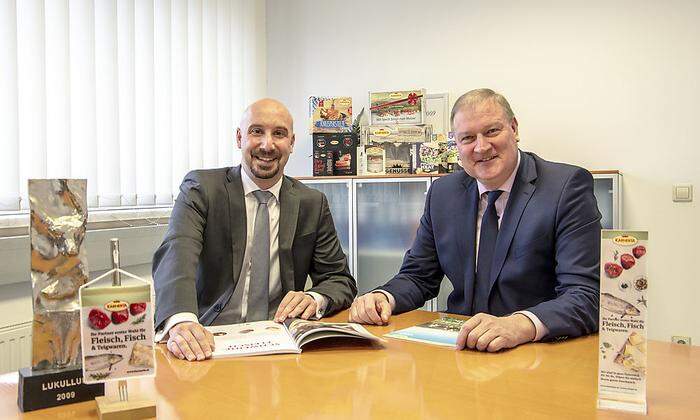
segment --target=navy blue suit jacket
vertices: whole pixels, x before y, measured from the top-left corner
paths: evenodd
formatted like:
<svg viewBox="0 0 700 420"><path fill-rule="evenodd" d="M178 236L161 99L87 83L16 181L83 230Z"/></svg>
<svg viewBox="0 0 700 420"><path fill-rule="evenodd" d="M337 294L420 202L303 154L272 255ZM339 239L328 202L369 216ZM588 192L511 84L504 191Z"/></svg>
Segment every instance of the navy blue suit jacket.
<svg viewBox="0 0 700 420"><path fill-rule="evenodd" d="M579 167L545 161L533 153L521 152L521 160L501 223L492 264L487 312L496 316L503 316L519 310L528 310L537 316L550 331L543 340L563 339L591 333L598 330L600 231L600 216L593 190L593 178L589 172ZM437 296L442 279L445 275L455 288L448 298L448 312L470 315L473 299L476 263L475 259L476 229L479 195L476 180L461 171L434 181L428 193L424 210L413 246L406 252L400 272L381 288L391 293L396 299L395 313L401 313L421 307L424 302Z"/></svg>

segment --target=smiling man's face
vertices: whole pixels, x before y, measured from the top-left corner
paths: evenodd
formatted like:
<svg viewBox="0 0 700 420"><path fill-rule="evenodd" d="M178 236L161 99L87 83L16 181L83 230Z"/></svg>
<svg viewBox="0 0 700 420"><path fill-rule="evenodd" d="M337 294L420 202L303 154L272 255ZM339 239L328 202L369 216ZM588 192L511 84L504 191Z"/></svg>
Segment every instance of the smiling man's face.
<svg viewBox="0 0 700 420"><path fill-rule="evenodd" d="M455 139L465 171L471 176L477 179L490 190L498 188L506 181L517 165L517 148L518 123L514 116L510 121L502 109L494 100L488 100L482 103L464 107L455 114L453 122L453 128Z"/></svg>
<svg viewBox="0 0 700 420"><path fill-rule="evenodd" d="M263 99L252 104L243 115L240 126L236 132L237 144L242 152L242 164L243 168L255 183L261 188L268 188L275 184L282 176L284 168L292 151L295 139L291 115L283 104L271 99Z"/></svg>

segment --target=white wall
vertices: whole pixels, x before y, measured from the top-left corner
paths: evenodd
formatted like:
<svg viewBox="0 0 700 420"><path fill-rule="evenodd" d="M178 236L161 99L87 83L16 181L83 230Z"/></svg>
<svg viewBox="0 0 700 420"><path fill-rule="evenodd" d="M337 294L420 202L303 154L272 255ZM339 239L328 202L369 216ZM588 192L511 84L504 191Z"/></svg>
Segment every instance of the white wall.
<svg viewBox="0 0 700 420"><path fill-rule="evenodd" d="M522 147L550 160L565 161L591 169L619 169L624 175L624 227L650 230L649 262L649 325L651 339L669 340L671 335L692 335L700 343L700 318L696 311L700 296L700 275L694 267L700 236L700 212L696 201L700 198L700 147L694 125L698 109L700 66L700 3L692 0L562 2L539 0L524 2L497 0L485 1L343 0L266 0L268 94L288 104L296 122L297 144L286 171L292 175L311 175L311 144L307 129L307 98L311 95L352 95L356 112L367 104L367 91L425 87L430 92L450 92L453 101L459 94L477 87L492 87L507 96L520 122ZM672 203L671 184L681 182L695 183L696 202Z"/></svg>
<svg viewBox="0 0 700 420"><path fill-rule="evenodd" d="M243 75L235 74L231 77L243 77L243 109L254 101L266 97L267 74L266 69L267 50L266 31L266 3L262 0L243 0L242 7L246 18L242 32L244 37L243 42L244 54L242 58L246 64ZM235 127L232 127L231 136L231 144L235 149ZM240 153L234 153L234 159L240 164ZM238 126L238 121L234 121L234 125Z"/></svg>

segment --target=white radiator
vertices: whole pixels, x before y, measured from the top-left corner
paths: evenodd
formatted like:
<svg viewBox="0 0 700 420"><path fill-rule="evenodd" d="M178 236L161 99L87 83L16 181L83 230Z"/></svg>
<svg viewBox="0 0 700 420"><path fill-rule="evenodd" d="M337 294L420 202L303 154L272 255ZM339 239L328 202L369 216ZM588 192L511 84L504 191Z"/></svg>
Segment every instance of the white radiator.
<svg viewBox="0 0 700 420"><path fill-rule="evenodd" d="M24 323L0 328L0 374L16 371L20 368L29 366L31 362L31 345L32 323L33 322L29 321Z"/></svg>

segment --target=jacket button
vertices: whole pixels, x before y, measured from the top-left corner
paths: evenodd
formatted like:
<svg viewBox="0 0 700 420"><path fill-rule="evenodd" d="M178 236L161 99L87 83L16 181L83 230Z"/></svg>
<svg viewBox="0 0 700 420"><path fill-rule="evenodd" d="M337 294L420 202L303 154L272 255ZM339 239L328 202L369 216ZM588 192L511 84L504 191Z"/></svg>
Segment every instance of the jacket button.
<svg viewBox="0 0 700 420"><path fill-rule="evenodd" d="M214 310L217 312L221 312L222 308L220 304L216 304L214 307Z"/></svg>

